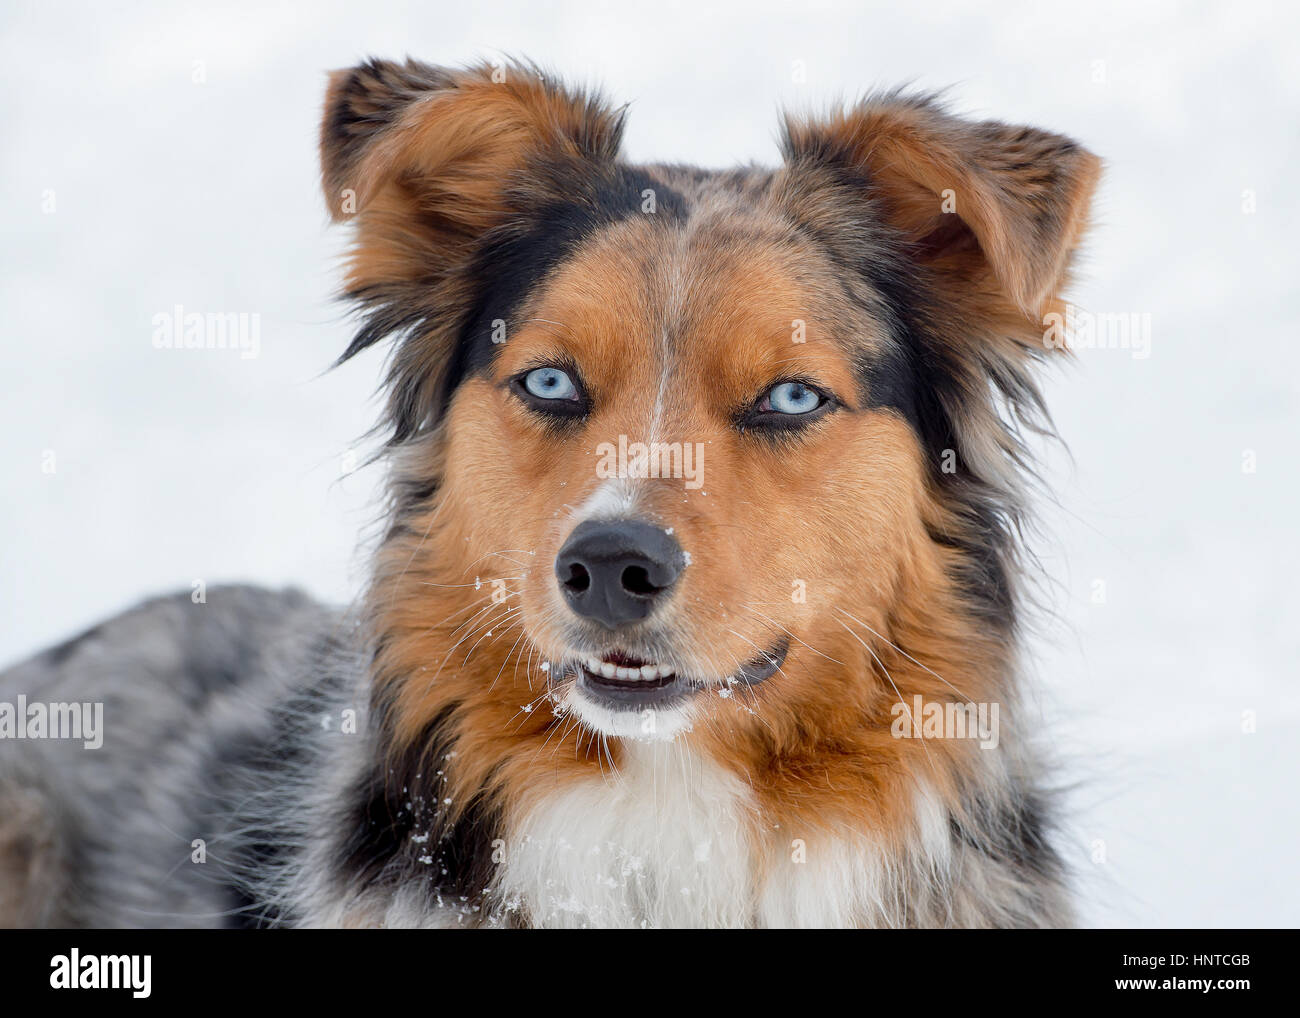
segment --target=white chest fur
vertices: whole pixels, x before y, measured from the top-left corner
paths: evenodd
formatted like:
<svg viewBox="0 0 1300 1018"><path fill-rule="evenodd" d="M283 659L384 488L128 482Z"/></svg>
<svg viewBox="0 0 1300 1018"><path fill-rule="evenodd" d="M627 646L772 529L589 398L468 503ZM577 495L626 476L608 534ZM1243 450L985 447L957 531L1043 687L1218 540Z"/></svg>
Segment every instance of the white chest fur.
<svg viewBox="0 0 1300 1018"><path fill-rule="evenodd" d="M524 909L534 924L544 926L646 927L841 926L888 921L892 894L887 884L888 865L878 846L864 834L848 832L841 838L816 832L782 831L760 821L750 788L738 778L690 751L679 742L630 744L621 769L540 798L509 838L495 887L502 899Z"/></svg>
<svg viewBox="0 0 1300 1018"><path fill-rule="evenodd" d="M541 926L659 927L747 925L753 915L756 819L749 790L740 781L678 743L631 743L617 774L607 766L604 774L542 797L508 839L496 886L503 899L524 907L534 923Z"/></svg>

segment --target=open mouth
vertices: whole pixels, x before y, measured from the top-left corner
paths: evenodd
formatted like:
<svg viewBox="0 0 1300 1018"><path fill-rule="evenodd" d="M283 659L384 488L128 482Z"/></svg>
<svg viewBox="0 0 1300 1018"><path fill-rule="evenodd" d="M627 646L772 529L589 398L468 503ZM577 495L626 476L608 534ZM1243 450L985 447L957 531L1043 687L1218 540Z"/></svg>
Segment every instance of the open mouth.
<svg viewBox="0 0 1300 1018"><path fill-rule="evenodd" d="M557 680L567 675L575 675L578 686L586 695L615 709L631 709L667 706L707 687L726 689L736 685L754 686L776 673L784 662L789 648L789 639L783 639L768 651L760 654L720 681L695 678L680 672L671 665L647 660L619 651L607 652L597 656L586 655L563 668L552 668L551 673Z"/></svg>

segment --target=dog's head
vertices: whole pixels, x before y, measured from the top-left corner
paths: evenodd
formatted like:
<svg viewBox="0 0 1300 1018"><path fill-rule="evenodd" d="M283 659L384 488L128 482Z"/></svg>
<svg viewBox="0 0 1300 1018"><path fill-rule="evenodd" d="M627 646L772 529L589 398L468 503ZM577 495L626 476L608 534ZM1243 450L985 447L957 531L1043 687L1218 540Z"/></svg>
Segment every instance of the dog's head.
<svg viewBox="0 0 1300 1018"><path fill-rule="evenodd" d="M373 592L378 673L395 726L411 740L454 710L482 712L494 730L539 737L557 723L550 709L529 714L544 692L585 730L621 737L672 738L693 727L701 739L743 726L775 745L889 716L891 662L914 661L912 691L953 665L995 661L1008 645L1016 606L1010 533L1020 513L1015 478L1023 457L1017 422L1039 410L1031 363L1050 352L1042 331L1083 228L1099 162L1070 140L1034 129L959 120L928 99L891 94L823 119L786 121L781 168L715 172L621 161L622 112L521 65L456 71L375 61L332 76L321 135L325 194L335 217L357 227L346 290L365 315L348 355L394 337L388 384L394 511Z"/></svg>

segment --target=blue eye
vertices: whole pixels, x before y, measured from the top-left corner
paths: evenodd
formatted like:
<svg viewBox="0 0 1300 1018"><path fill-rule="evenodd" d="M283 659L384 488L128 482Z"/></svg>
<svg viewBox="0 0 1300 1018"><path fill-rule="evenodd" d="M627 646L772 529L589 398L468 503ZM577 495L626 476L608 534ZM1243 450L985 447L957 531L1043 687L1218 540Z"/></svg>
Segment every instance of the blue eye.
<svg viewBox="0 0 1300 1018"><path fill-rule="evenodd" d="M578 389L566 371L551 367L541 367L528 372L522 380L523 387L528 393L540 399L557 400L578 400Z"/></svg>
<svg viewBox="0 0 1300 1018"><path fill-rule="evenodd" d="M761 408L785 415L798 415L808 413L818 408L824 402L821 394L815 389L802 383L793 381L778 384L767 393Z"/></svg>

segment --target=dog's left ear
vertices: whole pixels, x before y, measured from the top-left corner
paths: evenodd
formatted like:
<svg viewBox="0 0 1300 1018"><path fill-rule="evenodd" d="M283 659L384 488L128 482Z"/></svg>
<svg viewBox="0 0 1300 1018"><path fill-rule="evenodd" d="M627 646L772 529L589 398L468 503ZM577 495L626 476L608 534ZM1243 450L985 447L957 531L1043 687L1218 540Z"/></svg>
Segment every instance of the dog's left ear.
<svg viewBox="0 0 1300 1018"><path fill-rule="evenodd" d="M892 95L819 120L786 119L784 149L789 165L835 166L860 181L888 223L903 233L918 260L934 271L953 275L969 292L994 288L1022 314L1037 320L1064 282L1071 257L1086 226L1090 201L1102 167L1099 159L1069 139L1034 128L1010 126L999 122L969 122L948 114L929 98Z"/></svg>

